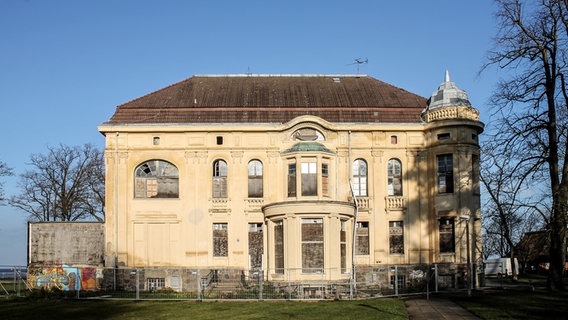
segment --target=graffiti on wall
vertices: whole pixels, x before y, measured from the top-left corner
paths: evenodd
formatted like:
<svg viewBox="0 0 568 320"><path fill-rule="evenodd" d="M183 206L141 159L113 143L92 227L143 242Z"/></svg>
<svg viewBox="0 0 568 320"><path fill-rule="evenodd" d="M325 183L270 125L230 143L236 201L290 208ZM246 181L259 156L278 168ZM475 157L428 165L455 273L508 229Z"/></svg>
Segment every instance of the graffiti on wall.
<svg viewBox="0 0 568 320"><path fill-rule="evenodd" d="M97 279L102 279L102 270L100 269L89 267L72 267L65 265L59 265L57 266L47 266L35 268L28 271L28 280L31 286L35 288L41 288L50 289L54 288L64 291L89 290L98 290Z"/></svg>

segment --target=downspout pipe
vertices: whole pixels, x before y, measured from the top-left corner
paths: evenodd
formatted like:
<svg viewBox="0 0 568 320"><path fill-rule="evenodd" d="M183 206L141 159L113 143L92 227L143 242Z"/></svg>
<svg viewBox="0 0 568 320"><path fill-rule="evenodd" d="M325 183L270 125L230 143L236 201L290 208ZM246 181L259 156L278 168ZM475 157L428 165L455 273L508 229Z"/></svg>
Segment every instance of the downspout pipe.
<svg viewBox="0 0 568 320"><path fill-rule="evenodd" d="M117 279L118 257L118 247L119 249L118 242L118 184L119 180L118 176L119 158L119 146L118 148L119 140L119 132L116 132L115 147L115 159L114 182L114 232L115 248L114 265L114 269L113 284L115 291L117 287Z"/></svg>
<svg viewBox="0 0 568 320"><path fill-rule="evenodd" d="M349 182L350 192L353 200L354 206L354 214L353 225L351 259L352 264L351 269L351 274L350 299L353 299L353 295L356 287L356 281L355 258L355 253L356 235L357 227L358 205L357 198L353 189L352 176L351 150L351 132L349 129L348 134L348 164Z"/></svg>

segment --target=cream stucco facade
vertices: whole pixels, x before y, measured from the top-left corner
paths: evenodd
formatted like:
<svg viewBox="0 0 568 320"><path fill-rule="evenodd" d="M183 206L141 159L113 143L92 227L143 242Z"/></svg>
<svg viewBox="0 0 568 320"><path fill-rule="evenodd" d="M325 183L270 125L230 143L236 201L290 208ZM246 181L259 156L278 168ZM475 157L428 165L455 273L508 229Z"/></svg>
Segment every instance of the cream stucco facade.
<svg viewBox="0 0 568 320"><path fill-rule="evenodd" d="M436 102L437 92L462 94L447 78L424 109L421 122L333 122L308 112L283 122L184 122L154 123L150 120L130 123L111 121L98 127L106 138L106 183L105 260L107 266L132 267L179 267L263 269L268 279L309 279L316 274L330 280L348 278L353 264L357 266L451 263L467 263L469 246L472 261L480 260L479 134L484 130L477 111L465 100L455 99L450 103Z"/></svg>

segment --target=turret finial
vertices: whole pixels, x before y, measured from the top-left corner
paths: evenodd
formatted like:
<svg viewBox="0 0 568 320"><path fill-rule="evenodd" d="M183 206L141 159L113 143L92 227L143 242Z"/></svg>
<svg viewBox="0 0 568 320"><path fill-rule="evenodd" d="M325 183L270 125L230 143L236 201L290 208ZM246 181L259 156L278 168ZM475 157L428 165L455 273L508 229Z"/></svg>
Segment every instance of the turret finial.
<svg viewBox="0 0 568 320"><path fill-rule="evenodd" d="M450 82L450 77L449 72L447 69L445 72L445 82Z"/></svg>

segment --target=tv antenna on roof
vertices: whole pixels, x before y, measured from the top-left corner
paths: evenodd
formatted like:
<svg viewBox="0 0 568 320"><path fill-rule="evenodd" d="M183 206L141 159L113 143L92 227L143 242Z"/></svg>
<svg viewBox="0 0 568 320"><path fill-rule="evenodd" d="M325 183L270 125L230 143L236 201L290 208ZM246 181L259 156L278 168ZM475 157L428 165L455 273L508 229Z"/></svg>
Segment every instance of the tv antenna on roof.
<svg viewBox="0 0 568 320"><path fill-rule="evenodd" d="M354 63L348 64L349 65L357 65L357 74L359 74L359 68L361 64L367 64L368 62L368 58L365 58L364 60L361 58L356 58Z"/></svg>

